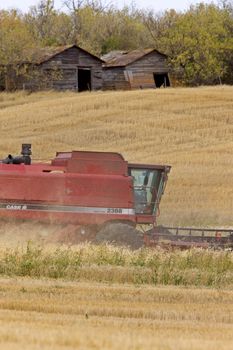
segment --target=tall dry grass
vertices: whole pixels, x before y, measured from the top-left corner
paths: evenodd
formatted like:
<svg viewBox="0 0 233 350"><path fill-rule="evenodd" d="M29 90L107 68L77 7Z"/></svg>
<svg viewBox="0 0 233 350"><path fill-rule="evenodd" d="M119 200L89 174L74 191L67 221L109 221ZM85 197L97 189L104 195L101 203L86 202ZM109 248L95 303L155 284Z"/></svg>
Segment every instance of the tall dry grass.
<svg viewBox="0 0 233 350"><path fill-rule="evenodd" d="M121 152L128 161L169 164L173 166L166 192L161 205L160 223L171 225L179 224L186 225L221 225L228 226L232 225L233 198L233 158L232 153L233 143L232 139L233 131L233 87L212 87L168 89L122 92L106 92L77 94L68 92L64 93L47 92L34 94L18 93L12 94L0 93L0 156L4 157L8 152L19 153L21 142L31 142L33 146L33 154L35 159L50 159L59 150L70 150L74 149L114 151Z"/></svg>

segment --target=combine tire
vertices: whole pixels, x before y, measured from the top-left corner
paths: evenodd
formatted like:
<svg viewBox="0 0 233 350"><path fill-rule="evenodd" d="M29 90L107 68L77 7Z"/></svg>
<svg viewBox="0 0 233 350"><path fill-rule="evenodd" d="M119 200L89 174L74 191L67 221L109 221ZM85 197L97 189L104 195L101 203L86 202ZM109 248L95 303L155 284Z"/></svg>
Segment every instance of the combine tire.
<svg viewBox="0 0 233 350"><path fill-rule="evenodd" d="M108 224L101 228L99 232L97 233L96 238L96 243L98 244L106 242L117 246L126 246L131 248L132 249L138 249L142 247L144 245L143 236L141 232L137 230L133 227L127 224L119 223L111 223L113 224Z"/></svg>

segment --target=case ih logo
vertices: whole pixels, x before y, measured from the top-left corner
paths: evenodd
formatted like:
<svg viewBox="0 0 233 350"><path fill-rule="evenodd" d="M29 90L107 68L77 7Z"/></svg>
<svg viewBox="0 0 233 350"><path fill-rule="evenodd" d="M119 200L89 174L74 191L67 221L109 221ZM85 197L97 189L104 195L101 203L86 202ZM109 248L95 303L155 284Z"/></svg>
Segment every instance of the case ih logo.
<svg viewBox="0 0 233 350"><path fill-rule="evenodd" d="M8 204L10 205L6 205L6 209L11 210L27 210L27 205L12 205Z"/></svg>

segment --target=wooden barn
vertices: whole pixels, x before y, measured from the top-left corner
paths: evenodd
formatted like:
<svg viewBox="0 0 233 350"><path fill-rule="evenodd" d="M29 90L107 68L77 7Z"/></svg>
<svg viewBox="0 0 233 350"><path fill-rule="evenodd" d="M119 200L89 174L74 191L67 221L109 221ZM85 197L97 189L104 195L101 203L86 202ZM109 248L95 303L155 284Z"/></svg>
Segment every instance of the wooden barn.
<svg viewBox="0 0 233 350"><path fill-rule="evenodd" d="M154 49L146 49L140 50L129 51L113 51L101 58L106 62L103 66L103 90L116 90L120 89L122 90L152 88L166 87L170 86L169 73L167 62L167 56Z"/></svg>
<svg viewBox="0 0 233 350"><path fill-rule="evenodd" d="M102 67L103 61L99 58L76 45L70 46L41 48L25 53L25 60L16 66L8 66L6 77L6 82L5 87L7 91L19 89L31 90L46 89L83 91L99 90L102 89Z"/></svg>

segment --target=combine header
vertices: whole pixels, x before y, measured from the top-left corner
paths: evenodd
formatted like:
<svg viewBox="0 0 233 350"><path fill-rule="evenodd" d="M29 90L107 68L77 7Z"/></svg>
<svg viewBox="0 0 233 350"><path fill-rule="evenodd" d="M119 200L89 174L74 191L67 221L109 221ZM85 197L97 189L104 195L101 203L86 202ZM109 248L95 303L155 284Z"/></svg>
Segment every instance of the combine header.
<svg viewBox="0 0 233 350"><path fill-rule="evenodd" d="M187 242L187 238L183 237L179 240L177 232L173 233L171 228L167 229L156 227L156 216L161 198L166 184L170 166L164 165L132 164L127 162L120 154L111 152L88 152L84 151L58 152L51 163L31 162L31 144L23 144L21 156L15 157L8 155L0 164L0 216L6 218L16 218L20 220L31 220L59 224L61 225L60 234L61 240L78 242L83 241L92 241L97 243L105 241L128 245L134 248L138 248L144 245L164 245L169 241L170 246L174 246L173 242L181 242L176 245L184 246ZM227 246L231 244L233 240L231 231L227 238L217 237L219 245ZM144 228L149 225L153 228L143 233L136 228L139 224ZM208 243L202 234L202 241Z"/></svg>

